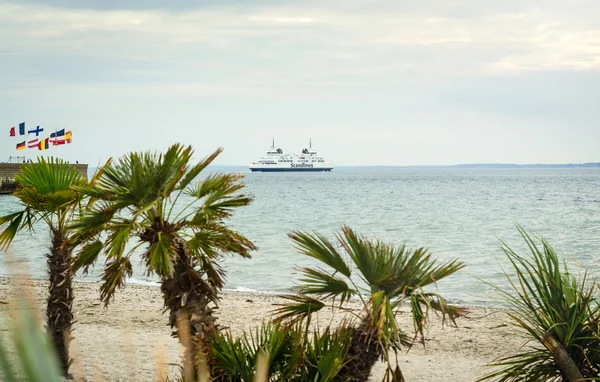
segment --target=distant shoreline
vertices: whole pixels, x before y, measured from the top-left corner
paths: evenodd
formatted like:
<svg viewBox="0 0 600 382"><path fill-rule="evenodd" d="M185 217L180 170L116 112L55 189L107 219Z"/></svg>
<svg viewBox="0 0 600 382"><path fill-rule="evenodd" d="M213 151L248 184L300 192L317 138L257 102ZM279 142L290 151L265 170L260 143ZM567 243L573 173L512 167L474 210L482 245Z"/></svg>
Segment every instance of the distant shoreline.
<svg viewBox="0 0 600 382"><path fill-rule="evenodd" d="M394 168L417 169L505 169L528 168L534 168L547 169L554 168L558 169L563 168L600 168L600 162L591 162L589 163L584 163L576 164L578 163L560 164L505 164L501 163L495 164L492 163L488 164L467 164L445 165L417 165L395 166L378 165L370 166L337 166L341 168Z"/></svg>

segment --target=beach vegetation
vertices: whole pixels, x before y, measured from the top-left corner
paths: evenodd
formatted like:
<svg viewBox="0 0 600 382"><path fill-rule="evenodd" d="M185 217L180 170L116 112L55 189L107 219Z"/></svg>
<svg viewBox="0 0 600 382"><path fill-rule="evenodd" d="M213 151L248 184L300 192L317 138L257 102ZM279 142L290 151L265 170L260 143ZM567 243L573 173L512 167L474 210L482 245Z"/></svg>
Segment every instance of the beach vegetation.
<svg viewBox="0 0 600 382"><path fill-rule="evenodd" d="M214 337L212 355L215 366L213 380L218 381L246 381L267 380L303 382L318 381L326 382L334 380L347 361L346 357L350 344L350 331L346 329L333 330L328 327L308 334L301 325L283 325L279 323L267 322L249 334L245 332L242 336L235 338L228 332L222 332Z"/></svg>
<svg viewBox="0 0 600 382"><path fill-rule="evenodd" d="M573 382L579 380L600 380L600 304L597 280L586 270L575 272L567 266L567 262L561 259L548 241L541 237L533 237L518 225L519 231L529 250L528 255L520 255L505 243L500 245L508 259L512 272L505 272L508 285L492 285L501 297L501 301L509 307L508 315L511 323L525 338L524 346L516 353L502 358L490 364L495 370L479 380L510 381L560 381Z"/></svg>
<svg viewBox="0 0 600 382"><path fill-rule="evenodd" d="M67 229L71 221L78 216L83 208L84 196L71 187L76 186L83 187L90 184L77 169L61 160L52 157L45 159L40 157L37 162L22 166L20 172L14 177L18 188L12 193L18 199L22 209L0 217L0 227L5 227L0 234L0 248L7 249L13 241L18 231L27 230L35 234L34 227L39 221L49 226L50 236L50 253L46 255L49 280L48 297L46 311L46 328L58 355L63 373L66 377L71 361L69 354L69 343L71 339L71 328L73 320L72 306L74 298L72 284L74 273L72 269L74 243L72 241L72 233Z"/></svg>
<svg viewBox="0 0 600 382"><path fill-rule="evenodd" d="M436 311L445 319L455 324L455 319L465 313L465 309L451 305L439 294L425 288L449 276L463 268L464 264L454 259L441 263L430 255L424 247L410 252L405 245L394 245L370 239L356 233L347 225L337 234L335 243L318 233L293 232L289 235L300 253L319 261L319 267L301 267L299 294L284 296L290 302L278 309L278 321L293 325L310 325L310 315L328 307L347 314L345 307L350 299L360 300L362 307L362 312L353 315L348 325L344 325L344 330L348 330L350 345L343 365L337 374L338 380L351 381L367 381L374 365L380 359L387 363L384 380L403 381L402 371L393 360L402 346L412 346L418 339L423 343L423 332L428 322L429 312ZM398 326L396 317L404 302L410 307L415 335L411 336Z"/></svg>
<svg viewBox="0 0 600 382"><path fill-rule="evenodd" d="M106 165L96 184L75 188L95 201L71 227L83 245L75 258L75 266L85 272L103 256L104 266L101 278L100 297L106 305L132 273L132 254L138 253L148 276L158 276L173 335L181 339L183 331L190 340L182 341L186 351L186 359L198 363L210 349L208 345L218 330L214 309L218 301L218 293L225 284L225 272L221 265L222 256L233 254L248 258L255 245L240 233L228 227L227 222L237 208L249 205L253 198L243 192L245 186L239 174L214 173L197 180L202 171L221 153L220 149L196 163L192 162L193 149L176 143L161 154L149 152L128 154Z"/></svg>

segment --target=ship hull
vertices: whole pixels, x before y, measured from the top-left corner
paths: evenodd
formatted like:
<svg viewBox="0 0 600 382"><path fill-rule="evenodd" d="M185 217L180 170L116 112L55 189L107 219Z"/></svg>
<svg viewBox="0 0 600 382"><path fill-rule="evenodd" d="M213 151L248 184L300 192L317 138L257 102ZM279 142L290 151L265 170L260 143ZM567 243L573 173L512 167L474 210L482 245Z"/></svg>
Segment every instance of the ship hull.
<svg viewBox="0 0 600 382"><path fill-rule="evenodd" d="M332 170L332 167L326 168L325 167L321 168L277 168L257 167L250 167L249 169L253 172L328 172Z"/></svg>

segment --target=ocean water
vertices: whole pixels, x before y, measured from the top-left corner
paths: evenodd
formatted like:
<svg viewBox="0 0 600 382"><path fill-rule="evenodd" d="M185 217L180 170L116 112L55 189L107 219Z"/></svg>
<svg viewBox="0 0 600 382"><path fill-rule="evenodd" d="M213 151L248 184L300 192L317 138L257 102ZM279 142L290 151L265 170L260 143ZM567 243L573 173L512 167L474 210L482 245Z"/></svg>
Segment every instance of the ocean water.
<svg viewBox="0 0 600 382"><path fill-rule="evenodd" d="M500 282L504 280L502 265L506 266L505 258L499 246L500 239L525 255L527 251L515 227L517 222L533 233L544 235L575 271L587 267L600 276L600 169L414 169L392 168L340 168L328 173L244 173L247 191L256 197L251 205L236 212L231 225L252 240L259 248L250 259L228 257L225 262L228 278L227 289L252 290L277 293L291 290L298 285L298 266L316 265L314 261L296 252L287 234L293 231L317 231L332 238L344 223L368 237L399 244L405 243L411 248L426 247L436 257L444 261L455 257L467 264L465 269L438 283L437 290L452 300L472 304L494 304L494 296L483 281ZM46 278L44 250L49 244L48 230L41 225L34 234L20 233L10 250L16 259L28 262L30 271L35 277ZM0 199L0 215L18 209L17 198L3 195ZM156 280L144 274L138 260L130 283L151 283ZM98 279L102 267L100 263L84 280L93 281ZM0 256L0 274L7 274L4 256Z"/></svg>

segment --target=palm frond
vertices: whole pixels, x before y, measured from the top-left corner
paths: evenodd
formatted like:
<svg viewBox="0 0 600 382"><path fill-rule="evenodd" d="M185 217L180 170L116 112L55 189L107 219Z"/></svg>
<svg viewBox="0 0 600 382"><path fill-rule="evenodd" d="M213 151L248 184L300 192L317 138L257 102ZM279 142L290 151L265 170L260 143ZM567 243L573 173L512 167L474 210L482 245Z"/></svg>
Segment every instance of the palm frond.
<svg viewBox="0 0 600 382"><path fill-rule="evenodd" d="M220 255L212 252L212 248L202 248L202 243L195 240L191 240L187 242L190 254L198 264L200 269L206 274L206 278L211 285L216 289L220 289L224 287L226 276L226 272L220 264Z"/></svg>
<svg viewBox="0 0 600 382"><path fill-rule="evenodd" d="M170 195L178 186L181 180L185 175L187 171L187 166L191 158L193 151L191 146L184 147L178 143L169 147L169 148L162 158L162 164L159 160L161 171L157 172L160 176L157 180L158 184L164 184L163 194Z"/></svg>
<svg viewBox="0 0 600 382"><path fill-rule="evenodd" d="M124 252L127 244L132 234L134 223L133 221L126 219L119 219L111 224L105 243L105 252L108 257L120 257Z"/></svg>
<svg viewBox="0 0 600 382"><path fill-rule="evenodd" d="M242 340L249 352L257 357L262 353L266 358L266 364L270 378L275 380L284 381L289 380L296 374L296 370L302 360L303 354L301 335L300 331L291 326L284 326L277 323L266 323L255 329L249 336L244 333Z"/></svg>
<svg viewBox="0 0 600 382"><path fill-rule="evenodd" d="M300 253L309 256L318 260L334 269L336 271L347 277L351 277L351 271L348 265L342 256L328 239L317 233L311 234L299 232L298 231L287 235L295 242L295 244Z"/></svg>
<svg viewBox="0 0 600 382"><path fill-rule="evenodd" d="M502 358L498 361L487 365L498 369L482 377L478 381L494 380L500 382L536 382L540 381L557 382L562 382L563 378L557 368L552 365L552 359L550 355L547 351L533 348L528 348L517 355Z"/></svg>
<svg viewBox="0 0 600 382"><path fill-rule="evenodd" d="M310 381L317 381L328 382L334 380L344 365L348 363L347 356L351 341L351 333L347 328L343 326L334 332L328 326L321 332L317 330L312 337L307 340L306 349L306 369L303 373L301 380Z"/></svg>
<svg viewBox="0 0 600 382"><path fill-rule="evenodd" d="M276 322L285 321L289 321L294 322L302 320L309 317L313 313L318 311L325 307L325 304L319 300L305 295L284 295L280 297L293 302L282 304L280 304L281 308L276 309L273 313L277 314Z"/></svg>
<svg viewBox="0 0 600 382"><path fill-rule="evenodd" d="M365 321L366 325L364 329L370 342L373 339L381 343L388 343L399 346L401 341L400 342L399 330L392 304L389 297L384 291L379 291L371 294L370 311Z"/></svg>
<svg viewBox="0 0 600 382"><path fill-rule="evenodd" d="M95 240L97 241L90 242L84 245L83 247L77 254L73 260L73 266L74 271L76 271L83 268L83 273L87 274L89 268L97 259L99 255L104 247L104 244L99 240Z"/></svg>
<svg viewBox="0 0 600 382"><path fill-rule="evenodd" d="M24 218L27 213L27 210L23 210L0 217L0 226L9 223L7 227L0 233L0 248L7 249L13 240L19 230L23 228Z"/></svg>
<svg viewBox="0 0 600 382"><path fill-rule="evenodd" d="M233 253L246 258L251 258L250 251L256 250L256 246L249 240L238 232L232 230L221 224L207 223L201 226L189 225L195 232L191 235L187 243L190 248L196 249L195 253L199 255L205 255L211 257L221 256L227 253Z"/></svg>
<svg viewBox="0 0 600 382"><path fill-rule="evenodd" d="M59 159L52 157L47 159L40 157L37 162L31 163L26 166L22 166L20 171L14 178L20 186L25 188L30 187L34 187L40 195L49 194L59 191L67 191L71 186L83 183L85 180L76 168Z"/></svg>
<svg viewBox="0 0 600 382"><path fill-rule="evenodd" d="M153 272L162 277L170 277L173 273L173 260L177 255L177 250L170 234L159 232L157 234L157 240L153 243L151 245L144 256L149 273Z"/></svg>
<svg viewBox="0 0 600 382"><path fill-rule="evenodd" d="M185 189L208 165L214 161L214 160L223 150L222 148L218 148L215 152L204 158L187 172L180 182L177 188L181 190Z"/></svg>
<svg viewBox="0 0 600 382"><path fill-rule="evenodd" d="M323 298L334 297L340 297L340 304L344 304L344 302L349 300L351 296L356 295L357 291L353 289L342 279L319 270L311 268L299 268L304 277L299 280L303 283L299 290L299 293L309 295L317 295Z"/></svg>
<svg viewBox="0 0 600 382"><path fill-rule="evenodd" d="M108 223L110 223L119 211L119 206L103 202L95 205L87 210L68 226L68 229L75 233L72 240L77 244L94 237L107 228Z"/></svg>
<svg viewBox="0 0 600 382"><path fill-rule="evenodd" d="M234 339L230 332L216 334L211 345L211 354L213 358L215 378L222 380L254 381L255 365L253 359L253 355L249 355L245 346L240 339Z"/></svg>
<svg viewBox="0 0 600 382"><path fill-rule="evenodd" d="M107 305L117 289L121 287L125 284L127 277L130 277L133 273L132 265L131 265L129 257L120 257L122 258L117 258L107 261L102 277L103 282L101 285L100 290L101 300Z"/></svg>
<svg viewBox="0 0 600 382"><path fill-rule="evenodd" d="M186 194L192 197L202 201L202 206L191 221L197 224L207 220L222 219L229 217L234 208L245 206L252 202L252 197L238 192L245 187L244 183L240 181L243 177L239 174L222 174L218 173L209 175L206 179L199 183L186 189Z"/></svg>
<svg viewBox="0 0 600 382"><path fill-rule="evenodd" d="M294 328L271 323L264 323L249 334L245 333L238 339L234 339L230 333L222 334L217 334L211 346L211 351L214 361L216 376L222 380L245 381L253 381L256 373L259 357L266 361L264 365L271 380L285 381L293 379L302 360L303 351L300 332Z"/></svg>
<svg viewBox="0 0 600 382"><path fill-rule="evenodd" d="M390 279L391 273L390 265L391 263L391 257L390 246L379 242L372 242L358 235L349 227L345 225L342 229L342 235L338 235L338 239L360 272L361 276L368 285L373 286L380 285Z"/></svg>
<svg viewBox="0 0 600 382"><path fill-rule="evenodd" d="M440 263L437 259L432 258L425 248L419 248L411 254L405 253L401 256L396 256L394 262L394 274L400 279L407 280L403 283L409 287L409 289L414 289L421 288L445 278L462 269L466 265L454 259L444 263Z"/></svg>
<svg viewBox="0 0 600 382"><path fill-rule="evenodd" d="M129 206L138 208L150 206L168 196L174 189L177 183L183 176L191 151L189 147L184 149L181 145L172 145L164 156L153 153L131 153L103 167L102 172L94 186L81 191L92 197L109 201L118 201L122 207Z"/></svg>

